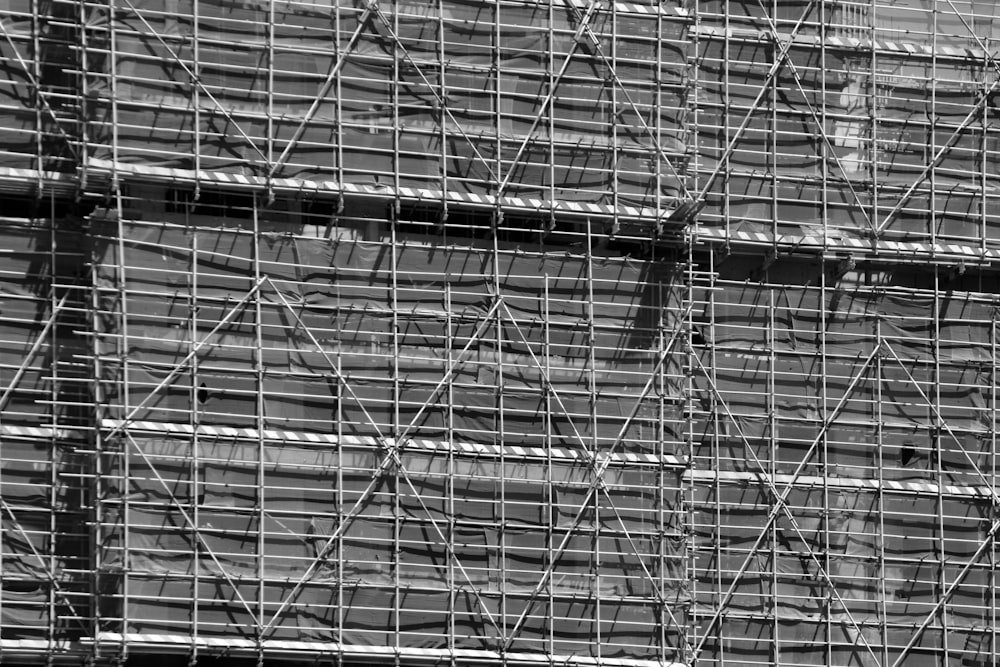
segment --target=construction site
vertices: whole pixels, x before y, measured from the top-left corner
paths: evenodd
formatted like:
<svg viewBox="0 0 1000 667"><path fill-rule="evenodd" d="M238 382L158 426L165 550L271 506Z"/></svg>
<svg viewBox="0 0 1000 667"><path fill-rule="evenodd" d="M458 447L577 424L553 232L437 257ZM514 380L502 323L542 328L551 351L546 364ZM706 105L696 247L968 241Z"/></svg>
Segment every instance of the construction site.
<svg viewBox="0 0 1000 667"><path fill-rule="evenodd" d="M9 0L0 4L0 654L3 664L257 667L282 665L568 667L992 667L1000 662L998 431L1000 244L1000 2L971 0Z"/></svg>

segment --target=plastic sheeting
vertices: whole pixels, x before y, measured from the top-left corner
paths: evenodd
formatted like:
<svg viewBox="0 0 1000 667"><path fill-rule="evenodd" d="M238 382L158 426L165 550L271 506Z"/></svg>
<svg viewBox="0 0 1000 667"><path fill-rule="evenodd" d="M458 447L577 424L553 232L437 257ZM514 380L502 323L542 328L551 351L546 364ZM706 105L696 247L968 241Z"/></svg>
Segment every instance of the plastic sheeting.
<svg viewBox="0 0 1000 667"><path fill-rule="evenodd" d="M993 305L988 297L966 294L909 294L862 288L852 290L793 287L762 288L744 284L720 284L707 298L696 325L701 335L716 347L703 353L700 361L711 370L715 380L695 379L705 407L715 399L726 402L746 435L760 438L766 429L792 429L794 439L808 442L818 434L824 415L839 407L842 420L858 425L880 423L889 433L909 434L915 442L928 437L924 434L942 419L955 431L984 435L991 427ZM876 367L866 361L880 345L888 357ZM766 412L774 415L773 422L760 416Z"/></svg>
<svg viewBox="0 0 1000 667"><path fill-rule="evenodd" d="M696 502L695 539L701 545L697 567L704 617L711 617L718 592L735 583L727 617L716 629L727 657L713 651L716 661L748 660L778 651L789 660L794 656L806 664L826 664L821 654L830 649L849 655L864 653L852 623L865 624L865 638L874 649L886 644L891 656L911 638L914 626L935 608L942 596L942 582L955 582L964 560L972 556L993 521L987 501L945 500L940 510L934 497L916 498L911 495L833 491L825 498L822 490L791 493L788 508L807 541L800 541L786 516L778 519L777 530L768 533L762 549L752 556L747 553L759 533L770 500L755 488L722 490L716 493L700 488ZM988 599L992 588L988 564L978 564L967 573L946 603L952 660L985 659L991 650L984 645L991 622ZM942 650L939 631L931 631L917 646ZM835 585L839 599L832 596L825 582L828 575ZM767 622L762 619L761 599L769 599ZM918 650L912 660L919 664L928 657ZM746 562L748 566L741 579L734 577ZM817 555L818 563L810 558L807 546ZM826 634L831 627L837 636Z"/></svg>
<svg viewBox="0 0 1000 667"><path fill-rule="evenodd" d="M388 244L251 234L239 230L134 221L100 229L111 238L124 229L124 244L97 244L97 278L105 288L105 341L128 349L129 376L119 364L104 368L108 396L121 397L126 376L139 423L108 464L113 492L106 497L107 563L125 565L111 609L130 618L138 632L252 637L248 613L231 590L235 581L251 608L277 609L290 589L270 582L297 580L336 537L276 625L276 634L366 646L445 648L451 623L456 645L493 651L498 636L483 607L510 628L535 589L543 588L511 645L517 650L594 656L593 633L601 631L604 655L648 659L665 645L649 638L663 631L674 648L679 638L657 609L660 594L692 629L710 618L731 584L734 591L705 651L719 661L779 653L807 663L828 651L856 657L864 652L849 618L864 624L865 639L891 653L940 601L945 586L974 558L995 519L987 494L992 479L993 303L976 292L867 287L849 277L823 287L809 285L809 270L796 286L705 275L690 284L670 265L409 243ZM616 451L636 457L606 471L607 494L589 495L591 475L583 459L567 459L565 451L612 446L676 320L683 294L693 297L691 347L673 350ZM991 582L988 565L973 564L945 604L950 628L963 637L947 649L967 659L981 653ZM255 270L270 276L327 355L320 354L300 323L267 295L217 333L219 342L166 387L151 391L246 293ZM439 449L404 446L400 471L378 475L378 441L361 405L382 429L405 423L430 400L413 433ZM757 473L788 489L787 509L766 525L776 500ZM508 308L488 334L474 339L499 294ZM154 436L151 431L181 418L200 436ZM643 456L684 455L690 440L694 462L688 471ZM451 367L456 373L447 401L430 391ZM914 655L924 657L945 650L933 631ZM471 341L467 368L448 356ZM303 434L296 443L269 434L279 427ZM335 446L302 443L336 432ZM775 266L774 275L794 274L794 267ZM348 380L335 383L330 361ZM177 602L163 609L160 590Z"/></svg>
<svg viewBox="0 0 1000 667"><path fill-rule="evenodd" d="M380 18L365 15L362 7L283 3L279 9L255 3L146 0L110 21L99 13L90 29L96 34L116 33L114 58L105 62L115 84L113 97L104 76L94 79L95 111L90 121L94 157L142 165L265 175L279 154L287 158L274 175L351 184L415 187L467 195L498 195L500 182L506 181L503 195L567 201L647 206L679 194L678 178L663 156L681 163L684 154L686 19L682 14L598 9L591 23L604 53L574 40L577 22L569 8L505 4L495 7L453 0L439 5L402 2L380 5ZM551 76L568 63L554 89ZM199 85L191 85L192 72L197 70Z"/></svg>
<svg viewBox="0 0 1000 667"><path fill-rule="evenodd" d="M110 569L124 568L118 594L104 601L107 616L125 615L134 632L253 637L252 617L240 600L273 613L287 599L291 606L279 618L273 638L333 640L355 645L446 648L452 636L461 647L496 650L500 640L488 614L512 628L551 562L553 573L513 644L514 651L554 651L588 656L598 649L589 638L600 626L603 654L636 659L659 653L658 594L680 608L686 601L682 539L661 536L661 521L674 521L678 491L668 492L657 468L609 471L609 497L574 530L573 523L591 476L584 466L483 462L407 453L402 460L406 472L383 477L370 496L361 496L374 475L374 451L241 443L225 439L198 442L160 438L138 438L128 450L128 475L121 477L123 460L109 469L109 479L120 478L127 492L104 501L107 540L102 559ZM292 594L292 586L313 567L305 589ZM554 554L566 531L573 531L560 557ZM344 526L327 552L326 545L342 521ZM356 517L346 518L360 500Z"/></svg>
<svg viewBox="0 0 1000 667"><path fill-rule="evenodd" d="M700 43L697 150L706 174L721 168L711 187L702 222L729 230L792 236L812 235L866 239L874 227L893 240L969 242L998 238L994 199L997 179L996 123L980 120L979 110L990 105L981 92L991 77L982 64L983 50L1000 28L995 3L972 0L941 7L924 0L904 0L859 6L848 3L827 10L804 3L786 3L764 10L762 5L737 1L698 2ZM769 77L781 47L771 31L799 39L788 49L787 62ZM733 152L720 164L730 145Z"/></svg>
<svg viewBox="0 0 1000 667"><path fill-rule="evenodd" d="M11 0L0 9L0 118L0 169L40 169L65 172L73 169L66 146L67 129L61 124L72 125L65 116L59 117L51 108L59 105L53 95L68 92L66 77L61 69L69 64L70 47L64 40L64 30L52 26L50 22L58 11L48 7L41 11L33 3L22 0ZM36 31L45 31L45 39L39 39Z"/></svg>
<svg viewBox="0 0 1000 667"><path fill-rule="evenodd" d="M31 94L30 71L25 73L25 66L31 68L36 64L32 52L31 21L30 6L26 3L12 3L9 14L5 11L0 16L6 38L0 40L0 137L0 167L33 168L37 166L35 144L38 130L36 112L30 107L28 100Z"/></svg>
<svg viewBox="0 0 1000 667"><path fill-rule="evenodd" d="M610 448L618 439L617 451L655 451L660 413L676 411L669 397L676 394L677 361L661 364L662 387L642 398L659 349L676 323L679 287L671 284L671 267L638 261L504 252L495 257L488 251L415 244L397 246L281 237L263 239L251 249L251 237L232 230L202 230L192 233L171 226L138 224L129 227L123 270L127 290L123 306L109 291L106 308L126 315L113 331L128 326L128 357L129 406L142 406L139 418L183 422L195 408L202 424L253 427L257 419L257 364L260 359L265 424L277 428L368 435L397 423L403 429L415 419L412 434L507 444ZM255 331L256 306L237 314L199 355L196 377L185 371L154 393L189 352L191 336L205 337L249 289L250 253L259 257L261 275L268 275L293 307L289 310L273 294L260 300L260 350ZM99 273L104 284L114 284L116 247L109 245ZM123 370L116 364L105 366L106 379L115 380ZM626 419L639 401L638 415L626 426ZM446 374L451 384L434 391ZM445 400L447 389L463 400ZM547 381L556 393L546 394Z"/></svg>
<svg viewBox="0 0 1000 667"><path fill-rule="evenodd" d="M721 271L730 279L708 280L703 292L696 290L695 323L700 364L693 377L696 480L692 516L696 616L708 620L732 586L726 614L713 631L709 658L721 664L763 659L809 665L865 659L859 631L874 649L897 657L918 626L940 603L948 618L947 642L936 628L924 635L904 664L963 664L990 660L986 627L991 626L990 566L980 550L996 519L990 498L993 474L995 304L991 295L943 288L920 290L889 286L913 278L888 271L868 287L853 274L831 281L818 278L829 266L817 266L813 286L782 281L802 267L779 265L748 280L733 263ZM968 571L943 604L944 592L970 562ZM775 509L776 495L786 492L787 512ZM808 270L799 282L811 282Z"/></svg>
<svg viewBox="0 0 1000 667"><path fill-rule="evenodd" d="M144 0L112 16L102 2L90 2L80 16L48 16L48 7L37 19L52 24L35 55L30 37L31 7L20 2L2 15L23 65L7 40L0 41L0 106L5 116L3 162L19 167L49 166L68 172L60 132L86 138L87 160L80 160L99 191L103 172L125 166L149 177L161 166L186 179L282 176L394 197L404 188L474 206L495 195L567 205L560 209L585 213L584 204L599 204L631 217L637 206L668 209L713 178L699 222L727 231L859 240L878 227L885 240L958 243L971 248L1000 239L995 203L999 155L987 47L1000 29L995 5L981 0L965 0L940 8L928 0L882 1L825 8L797 2L767 6L740 1L659 4L657 10L624 2L594 9L588 24L601 51L584 35L576 39L581 6L532 6L514 2L486 7L472 1L382 3L379 17L367 16L363 3L334 6L330 3ZM26 67L42 77L41 95L51 97L61 128L35 102ZM772 34L789 35L796 30L796 40L772 78L768 71L781 50ZM87 95L86 117L73 117L68 98ZM64 42L76 20L82 20L79 51ZM89 73L79 85L68 80L72 70Z"/></svg>
<svg viewBox="0 0 1000 667"><path fill-rule="evenodd" d="M679 435L660 423L664 413L677 420L677 359L655 366L662 346L677 324L681 287L669 263L412 243L385 244L279 235L254 236L234 227L184 227L156 222L95 223L95 275L102 293L102 379L108 418L135 417L129 436L109 442L104 483L102 561L117 572L105 614L127 618L130 632L253 638L251 609L273 614L287 597L289 606L277 620L273 638L337 641L350 645L498 650L503 642L489 615L510 632L527 609L510 651L641 659L675 654L682 629L669 625L664 603L681 616L689 600L684 572ZM178 366L246 294L257 270L272 281L195 356L196 370ZM217 435L194 438L138 432L191 421ZM405 433L416 440L402 445L398 468L382 465L386 435ZM616 455L596 495L588 457L600 451ZM304 576L309 584L293 593L294 583ZM655 368L653 392L642 393Z"/></svg>
<svg viewBox="0 0 1000 667"><path fill-rule="evenodd" d="M73 622L64 622L87 605L78 595L82 582L70 571L83 567L85 536L81 531L80 499L72 475L81 471L81 460L68 450L64 428L77 424L71 408L53 403L53 398L71 396L75 388L55 386L53 376L70 386L79 374L63 366L64 355L79 351L64 320L47 329L54 312L50 287L56 276L65 277L66 268L78 260L79 237L52 230L52 221L40 220L30 223L5 219L0 227L0 247L4 250L0 264L0 412L3 416L0 435L0 500L3 504L0 549L4 577L0 589L0 634L4 640L65 641L78 637L85 628Z"/></svg>

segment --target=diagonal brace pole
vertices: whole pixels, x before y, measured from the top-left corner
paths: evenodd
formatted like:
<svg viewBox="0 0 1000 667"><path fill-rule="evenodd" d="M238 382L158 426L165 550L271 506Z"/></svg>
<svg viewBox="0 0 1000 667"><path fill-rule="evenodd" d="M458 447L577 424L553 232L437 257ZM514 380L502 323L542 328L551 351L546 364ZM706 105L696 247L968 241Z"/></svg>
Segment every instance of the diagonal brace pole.
<svg viewBox="0 0 1000 667"><path fill-rule="evenodd" d="M395 461L397 469L401 472L405 481L435 530L441 541L446 547L449 556L458 568L475 596L482 610L503 640L503 631L483 599L479 589L474 584L469 574L455 552L453 540L449 540L440 528L439 523L432 515L429 509L412 482L410 477L399 456L399 450L393 450L390 454Z"/></svg>
<svg viewBox="0 0 1000 667"><path fill-rule="evenodd" d="M703 630L704 634L696 647L695 658L700 654L712 631L723 615L735 592L736 586L749 567L756 553L763 543L769 529L778 516L792 491L795 483L801 475L819 444L850 397L855 387L859 384L863 374L880 352L880 348L876 346L851 381L829 417L825 419L822 427L793 473L790 479L772 507L758 537L734 577L715 613Z"/></svg>
<svg viewBox="0 0 1000 667"><path fill-rule="evenodd" d="M507 188L514 173L514 168L520 160L535 131L549 107L553 103L557 87L565 74L576 51L579 46L584 29L592 18L599 0L591 0L577 30L572 44L544 99L541 105L510 164L506 174L497 191L497 197L501 196Z"/></svg>
<svg viewBox="0 0 1000 667"><path fill-rule="evenodd" d="M4 498L0 497L0 506L4 512L8 514L16 530L21 534L35 558L39 561L45 574L47 579L63 602L69 609L73 617L85 630L89 629L85 619L79 616L68 595L62 588L55 574L47 567L43 556L36 548L27 532L18 520L13 510L10 505Z"/></svg>
<svg viewBox="0 0 1000 667"><path fill-rule="evenodd" d="M572 0L564 0L566 5L577 19L581 21L581 29L587 34L596 52L601 59L604 65L608 68L608 72L625 97L626 101L653 143L655 149L669 169L673 176L677 178L686 198L692 201L692 196L686 184L673 164L659 140L654 129L643 117L627 88L617 72L612 61L604 52L599 39L589 25L590 19L586 17L581 18L578 9ZM658 108L658 101L651 106Z"/></svg>
<svg viewBox="0 0 1000 667"><path fill-rule="evenodd" d="M695 199L699 201L704 200L709 190L734 151L736 146L752 120L754 113L768 91L769 86L783 66L791 50L795 37L804 24L813 6L817 0L810 0L800 18L791 31L776 57L767 74L759 92L751 104L741 123L705 184Z"/></svg>
<svg viewBox="0 0 1000 667"><path fill-rule="evenodd" d="M365 9L359 20L357 28L352 33L344 50L338 54L338 59L330 68L326 79L320 88L312 104L289 140L285 148L270 168L268 173L268 177L274 177L287 160L291 152L301 138L307 126L318 111L323 102L325 102L338 74L345 63L349 54L353 49L368 19L372 13L374 2Z"/></svg>
<svg viewBox="0 0 1000 667"><path fill-rule="evenodd" d="M824 144L828 150L850 191L855 203L864 216L870 230L875 233L875 223L859 196L839 157L814 106L810 101L802 83L798 69L790 58L787 64L796 86L803 98L813 121ZM762 0L757 1L764 11L764 15L767 19L774 41L778 42L778 32L776 24L765 7Z"/></svg>
<svg viewBox="0 0 1000 667"><path fill-rule="evenodd" d="M1000 496L990 479L986 477L945 419L939 409L923 390L892 347L887 341L883 341L886 348L923 399L931 409L938 422L946 431L972 466L981 481L990 492L995 503L1000 504Z"/></svg>
<svg viewBox="0 0 1000 667"><path fill-rule="evenodd" d="M340 520L337 526L266 625L261 632L261 638L268 633L291 604L294 598L325 560L335 545L337 540L360 512L365 502L378 484L381 476L402 448L412 427L412 422L401 437L391 443L380 434L380 439L386 442L388 450L372 474L372 479L351 508ZM341 382L346 383L346 380L284 296L269 278L265 277L287 310L304 329L311 340L319 349ZM490 317L501 304L499 298L484 317L483 322L459 354L459 359L463 357L487 327ZM456 365L444 376L414 419L419 417L433 398L455 371ZM349 387L347 388L355 398L368 418L378 431L377 425L364 408L364 406Z"/></svg>
<svg viewBox="0 0 1000 667"><path fill-rule="evenodd" d="M253 620L258 632L261 628L261 619L257 617L239 590L236 583L219 560L208 542L195 522L185 509L155 466L130 433L126 431L125 436L129 442L153 473L157 480L167 493L172 504L171 508L177 510L192 530L235 593L241 604Z"/></svg>
<svg viewBox="0 0 1000 667"><path fill-rule="evenodd" d="M396 47L400 49L403 56L412 66L422 81L434 97L436 102L448 117L469 145L475 155L485 168L494 182L498 180L488 160L482 156L472 139L454 116L446 102L430 82L421 68L406 48L402 41L393 29L392 22L384 15L375 2L371 5L375 14L382 23L394 41ZM496 194L499 198L500 191Z"/></svg>
<svg viewBox="0 0 1000 667"><path fill-rule="evenodd" d="M53 327L55 322L56 316L65 306L69 295L67 292L60 300L51 312L48 320L41 331L8 385L0 397L0 415L1 415L10 397L16 388L22 378L27 371L30 364L44 343L46 337Z"/></svg>
<svg viewBox="0 0 1000 667"><path fill-rule="evenodd" d="M759 459L724 397L712 379L708 370L696 355L692 355L710 386L714 395L721 405L735 428L739 436L760 472L757 476L759 481L764 485L777 501L782 511L788 519L792 528L805 547L807 554L816 565L819 572L829 587L830 591L843 609L852 626L858 631L858 638L875 661L875 665L880 665L881 661L870 644L864 636L862 629L837 589L831 577L804 535L797 520L784 500L762 462Z"/></svg>
<svg viewBox="0 0 1000 667"><path fill-rule="evenodd" d="M515 623L505 644L505 649L509 647L532 607L538 596L545 587L554 570L555 565L567 547L573 533L582 520L587 508L595 493L599 490L603 492L608 501L628 540L630 547L638 558L643 571L672 623L681 631L683 628L672 612L666 599L655 580L647 569L640 553L611 498L604 476L611 459L611 451L599 465L597 461L584 447L582 450L593 475L593 479L574 519L530 596L523 611ZM547 386L564 414L569 414L561 398L510 311L504 303L505 309L511 322L527 349ZM655 367L659 368L668 356L682 329L678 326ZM584 446L584 440L571 419L570 424L578 441ZM687 651L694 649L685 637ZM649 380L650 384L655 378L655 371ZM621 442L620 437L615 444Z"/></svg>
<svg viewBox="0 0 1000 667"><path fill-rule="evenodd" d="M268 158L248 135L219 101L212 94L198 76L194 74L184 61L156 31L130 0L120 0L126 4L168 53L209 99L248 144L262 159L266 163L270 163Z"/></svg>
<svg viewBox="0 0 1000 667"><path fill-rule="evenodd" d="M44 95L42 95L42 86L38 80L32 74L28 65L23 58L12 37L4 25L0 20L0 31L10 46L24 74L28 79L29 83L35 88L38 99L54 122L58 132L66 142L65 146L74 157L79 157L74 146L74 142L64 130L60 121Z"/></svg>
<svg viewBox="0 0 1000 667"><path fill-rule="evenodd" d="M195 344L185 358L175 365L166 378L154 387L141 402L130 410L111 431L104 435L107 439L113 437L125 429L134 420L136 416L156 394L170 383L187 368L188 362L197 355L203 347L214 345L208 341L221 329L233 319L258 292L265 278L261 278L241 300L233 306L230 310L212 329L202 340Z"/></svg>
<svg viewBox="0 0 1000 667"><path fill-rule="evenodd" d="M983 555L988 547L995 541L997 534L1000 529L1000 520L994 522L974 554L958 574L955 579L923 620L895 660L891 667L901 667L906 657L919 641L923 633L930 625L940 610L944 607L954 594L968 573Z"/></svg>
<svg viewBox="0 0 1000 667"><path fill-rule="evenodd" d="M877 227L877 234L883 233L902 210L916 191L929 176L932 170L936 168L946 153L951 149L953 144L967 127L976 117L980 112L981 108L987 101L990 95L1000 84L1000 77L998 77L981 96L969 112L956 128L931 160L914 180L895 205Z"/></svg>

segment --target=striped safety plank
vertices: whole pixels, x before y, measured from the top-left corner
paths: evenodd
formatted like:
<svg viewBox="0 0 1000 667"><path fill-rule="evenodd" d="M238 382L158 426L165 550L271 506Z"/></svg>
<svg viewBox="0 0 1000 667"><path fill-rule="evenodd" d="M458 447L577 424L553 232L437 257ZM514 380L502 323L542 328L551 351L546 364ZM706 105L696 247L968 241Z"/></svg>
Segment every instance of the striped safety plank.
<svg viewBox="0 0 1000 667"><path fill-rule="evenodd" d="M946 484L938 484L928 480L912 480L904 481L861 478L812 476L784 474L763 475L762 473L726 471L696 470L684 471L683 480L696 483L720 481L724 482L746 484L755 484L766 478L779 487L791 484L796 488L808 487L815 488L852 489L875 489L936 495L940 493L948 496L989 498L995 494L989 486L973 486Z"/></svg>
<svg viewBox="0 0 1000 667"><path fill-rule="evenodd" d="M0 435L12 437L52 440L61 440L80 439L85 436L81 433L67 429L62 429L49 427L29 426L24 426L4 424L0 426Z"/></svg>
<svg viewBox="0 0 1000 667"><path fill-rule="evenodd" d="M986 54L979 48L942 45L935 47L927 44L887 40L875 40L845 36L827 36L824 40L821 36L798 34L791 40L796 44L825 46L845 49L899 53L904 55L945 56L966 59L970 58L982 60ZM763 41L769 42L774 41L774 36L768 30L736 29L702 24L693 26L689 29L699 36L732 40ZM779 34L778 39L787 40L787 35Z"/></svg>
<svg viewBox="0 0 1000 667"><path fill-rule="evenodd" d="M125 428L131 433L167 433L172 435L238 439L256 441L262 438L269 441L352 446L356 447L377 448L392 446L395 441L391 438L380 438L373 436L360 436L267 429L262 432L258 429L230 427L147 421L133 421L124 426L122 420L104 419L101 424L107 431ZM442 441L419 438L407 439L405 446L410 449L438 452L451 452L465 456L543 460L548 458L577 461L585 461L589 459L587 452L557 447L549 449L540 447ZM618 453L611 456L611 462L617 464L641 464L662 465L681 468L687 465L687 458L670 455L660 456L653 454ZM597 461L603 461L607 458L598 454Z"/></svg>
<svg viewBox="0 0 1000 667"><path fill-rule="evenodd" d="M460 659L490 662L542 664L549 665L556 664L568 666L583 665L598 667L687 667L682 663L654 660L610 658L600 658L578 655L564 655L510 651L503 654L495 651L467 649L446 649L358 645L341 643L279 640L257 640L223 637L192 637L188 635L99 632L95 638L96 643L106 645L180 646L233 651L296 652L338 654L352 657L377 656L395 656L429 660Z"/></svg>
<svg viewBox="0 0 1000 667"><path fill-rule="evenodd" d="M720 227L700 227L691 233L694 241L710 241L714 240L741 243L785 246L799 250L821 249L846 250L859 252L873 252L883 254L928 257L932 255L943 256L952 256L959 259L974 259L978 261L1000 261L1000 248L984 249L972 246L953 243L931 243L882 240L875 242L862 238L828 235L775 235L763 232L728 231Z"/></svg>
<svg viewBox="0 0 1000 667"><path fill-rule="evenodd" d="M546 214L551 211L556 213L632 219L653 222L667 218L672 210L623 205L615 206L603 204L559 200L551 202L546 200L515 197L498 197L470 193L401 187L396 189L389 186L342 183L332 180L311 180L280 178L268 179L264 177L217 171L194 171L114 162L100 159L89 159L87 169L106 176L114 172L119 178L139 177L162 181L191 183L200 182L262 189L267 187L284 192L323 192L369 196L387 199L401 199L409 202L434 204L443 202L474 207Z"/></svg>
<svg viewBox="0 0 1000 667"><path fill-rule="evenodd" d="M67 195L71 194L77 189L78 181L77 174L46 171L31 169L0 167L0 191L24 194L26 193L37 194L37 190L40 186L43 192L50 191L55 194Z"/></svg>

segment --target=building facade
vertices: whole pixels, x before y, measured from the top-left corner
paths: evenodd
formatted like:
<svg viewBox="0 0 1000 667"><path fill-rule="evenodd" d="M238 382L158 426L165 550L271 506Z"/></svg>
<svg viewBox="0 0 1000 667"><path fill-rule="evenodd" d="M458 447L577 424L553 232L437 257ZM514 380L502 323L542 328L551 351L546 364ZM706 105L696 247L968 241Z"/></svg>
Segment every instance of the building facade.
<svg viewBox="0 0 1000 667"><path fill-rule="evenodd" d="M672 0L651 3L571 0L12 0L0 8L0 660L15 663L538 665L649 667L768 665L982 667L998 661L998 265L1000 254L999 6L992 0Z"/></svg>

